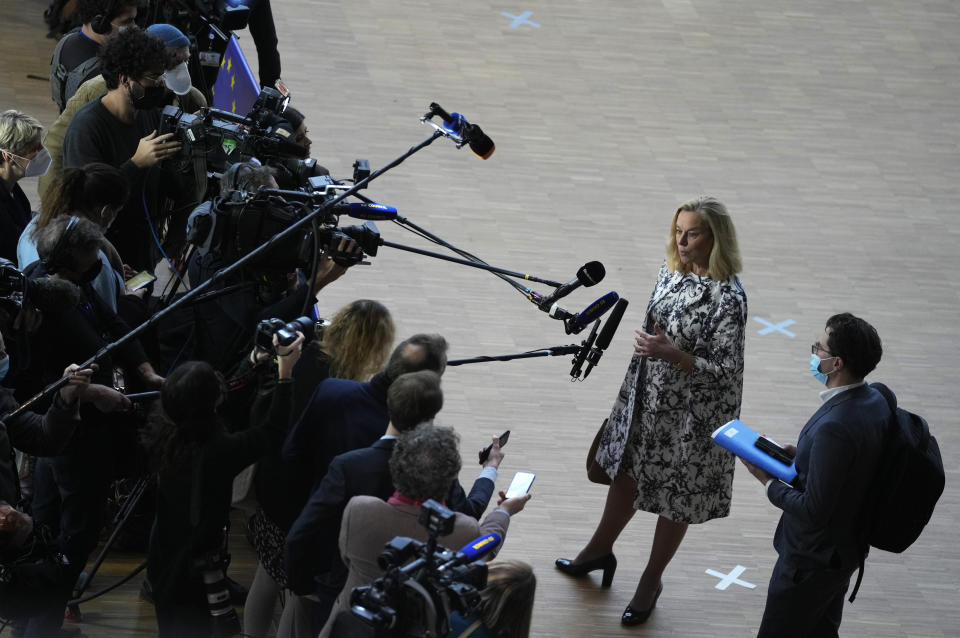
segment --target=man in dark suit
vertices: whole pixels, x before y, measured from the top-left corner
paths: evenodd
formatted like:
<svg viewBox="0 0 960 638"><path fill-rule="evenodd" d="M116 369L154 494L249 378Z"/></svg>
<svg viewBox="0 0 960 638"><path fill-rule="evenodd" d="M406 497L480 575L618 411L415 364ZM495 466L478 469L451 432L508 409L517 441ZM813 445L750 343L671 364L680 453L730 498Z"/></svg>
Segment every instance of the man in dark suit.
<svg viewBox="0 0 960 638"><path fill-rule="evenodd" d="M385 500L395 492L388 464L398 436L433 418L442 407L440 376L430 370L403 374L389 387L387 399L390 421L383 436L369 447L341 454L332 460L326 475L293 525L286 539L285 554L288 583L293 591L302 596L310 595L313 605L302 598L295 603L292 613L301 613L308 607L313 618L312 626L318 630L326 620L333 602L346 582L347 571L341 560L337 544L341 518L346 504L353 496L370 495ZM484 469L467 496L458 480L454 480L446 498L446 506L478 520L485 510L493 493L496 469L503 456L496 439Z"/></svg>
<svg viewBox="0 0 960 638"><path fill-rule="evenodd" d="M812 347L810 367L812 374L828 388L820 394L822 404L800 432L796 446L785 446L794 456L798 474L795 488L778 481L759 468L745 462L750 472L766 485L768 499L783 512L773 541L779 556L770 579L767 602L757 638L837 637L844 599L852 575L866 552L859 523L862 503L878 468L884 431L892 410L880 393L867 385L863 378L875 368L882 355L881 341L875 329L867 322L848 313L831 316L822 335Z"/></svg>

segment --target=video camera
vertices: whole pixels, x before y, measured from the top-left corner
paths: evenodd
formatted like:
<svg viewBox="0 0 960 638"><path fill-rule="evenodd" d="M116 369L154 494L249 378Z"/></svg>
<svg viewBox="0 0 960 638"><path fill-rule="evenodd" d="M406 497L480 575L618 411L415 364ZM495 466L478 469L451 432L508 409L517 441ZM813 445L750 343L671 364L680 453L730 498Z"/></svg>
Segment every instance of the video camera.
<svg viewBox="0 0 960 638"><path fill-rule="evenodd" d="M272 336L277 335L278 344L282 346L288 346L296 340L298 331L302 333L308 342L322 335L323 326L328 325L321 319L317 321L307 316L302 316L290 322L286 322L278 318L265 319L259 322L256 333L256 346L269 351L273 348Z"/></svg>
<svg viewBox="0 0 960 638"><path fill-rule="evenodd" d="M331 635L335 637L359 636L381 638L433 636L447 636L449 632L449 615L455 611L465 616L475 614L481 603L480 591L487 585L487 563L476 559L495 548L501 540L497 534L489 534L479 538L455 552L437 545L437 538L453 532L456 514L435 501L429 500L423 504L418 521L428 530L429 540L425 543L406 537L395 537L387 545L377 561L386 574L369 585L355 588L351 594L349 611L343 611L337 616Z"/></svg>
<svg viewBox="0 0 960 638"><path fill-rule="evenodd" d="M264 87L251 111L244 116L213 108L202 108L199 115L190 114L175 106L164 106L158 133L173 133L173 139L182 143L180 151L167 160L167 165L183 172L192 167L195 172L222 173L233 164L257 158L264 163L307 157L306 149L295 142L293 128L282 116L289 99L274 89Z"/></svg>

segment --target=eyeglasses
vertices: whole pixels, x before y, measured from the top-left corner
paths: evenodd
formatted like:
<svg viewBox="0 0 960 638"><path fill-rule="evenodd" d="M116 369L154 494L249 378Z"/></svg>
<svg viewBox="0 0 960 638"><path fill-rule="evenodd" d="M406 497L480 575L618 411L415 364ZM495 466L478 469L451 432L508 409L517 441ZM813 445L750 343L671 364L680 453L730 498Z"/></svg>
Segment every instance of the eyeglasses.
<svg viewBox="0 0 960 638"><path fill-rule="evenodd" d="M814 342L811 346L811 354L815 355L819 352L823 352L831 356L836 356L824 348L818 342Z"/></svg>

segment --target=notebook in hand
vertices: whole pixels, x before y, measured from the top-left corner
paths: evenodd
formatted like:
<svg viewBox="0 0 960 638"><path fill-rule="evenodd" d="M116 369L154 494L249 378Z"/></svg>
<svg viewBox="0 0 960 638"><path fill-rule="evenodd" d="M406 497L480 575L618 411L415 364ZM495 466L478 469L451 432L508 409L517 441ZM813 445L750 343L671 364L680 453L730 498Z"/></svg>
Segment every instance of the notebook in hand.
<svg viewBox="0 0 960 638"><path fill-rule="evenodd" d="M714 431L711 435L714 442L754 465L759 467L773 476L786 483L790 483L798 476L791 457L780 447L768 439L762 438L754 431L739 420L734 419Z"/></svg>

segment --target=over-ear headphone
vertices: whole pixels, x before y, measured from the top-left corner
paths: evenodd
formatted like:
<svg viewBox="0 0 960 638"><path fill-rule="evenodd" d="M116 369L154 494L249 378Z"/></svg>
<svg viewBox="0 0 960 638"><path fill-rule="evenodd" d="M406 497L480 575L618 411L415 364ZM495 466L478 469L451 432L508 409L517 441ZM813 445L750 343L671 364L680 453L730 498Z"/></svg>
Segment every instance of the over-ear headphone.
<svg viewBox="0 0 960 638"><path fill-rule="evenodd" d="M106 0L103 9L103 13L95 16L91 21L91 27L96 34L103 35L108 35L112 30L112 21L117 8L118 0Z"/></svg>
<svg viewBox="0 0 960 638"><path fill-rule="evenodd" d="M62 258L61 253L66 250L69 244L68 239L74 228L79 224L80 218L77 216L71 216L68 222L53 248L51 252L46 256L40 258L40 263L45 273L50 274L56 273L59 269L65 266L70 267Z"/></svg>
<svg viewBox="0 0 960 638"><path fill-rule="evenodd" d="M253 171L253 167L246 163L235 163L226 171L229 175L228 181L231 191L242 191L247 189L250 184L250 176Z"/></svg>

